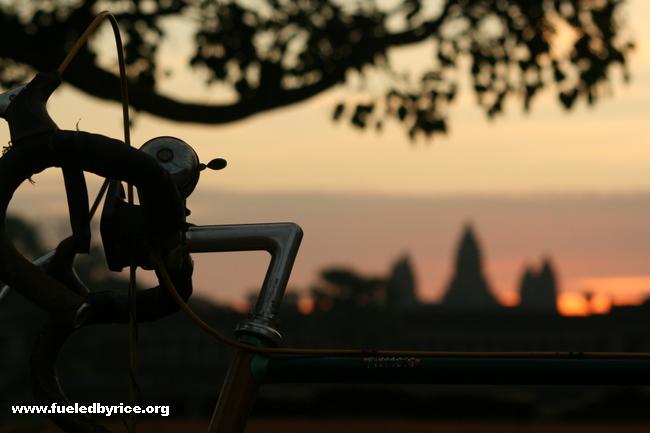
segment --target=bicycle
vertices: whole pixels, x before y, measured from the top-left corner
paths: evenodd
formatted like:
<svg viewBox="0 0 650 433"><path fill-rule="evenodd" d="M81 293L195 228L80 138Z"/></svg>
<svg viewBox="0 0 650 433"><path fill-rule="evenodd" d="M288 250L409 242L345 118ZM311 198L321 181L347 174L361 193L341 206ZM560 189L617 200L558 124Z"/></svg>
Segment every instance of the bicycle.
<svg viewBox="0 0 650 433"><path fill-rule="evenodd" d="M28 84L0 95L0 117L8 120L13 146L0 158L0 278L51 315L34 347L31 366L34 395L40 404L69 404L58 382L54 363L67 338L80 327L104 323L131 323L156 320L181 310L207 333L236 350L208 428L209 432L242 432L259 387L265 383L304 382L353 383L502 384L620 385L650 383L650 353L520 352L446 352L283 348L277 324L278 312L302 236L302 229L293 223L194 226L186 222L185 200L197 185L201 171L206 168L219 169L226 165L221 159L202 165L192 147L175 137L159 137L148 141L138 150L131 147L128 131L128 99L116 21L106 12L99 15L84 34L89 34L103 18L111 19L120 55L125 131L125 142L95 134L76 131L60 131L47 112L46 103L75 52L74 48L56 73L40 73ZM236 327L234 340L205 324L186 304L192 293L192 253L247 251L264 250L272 255L258 299L249 316ZM6 209L16 188L33 174L53 166L62 167L73 235L61 242L56 249L32 263L15 250L5 232ZM74 256L90 249L90 221L105 194L100 227L108 268L115 271L130 268L132 280L127 293L90 291L77 277L73 268ZM66 432L109 431L81 415L51 415L51 419ZM136 293L133 281L136 267L155 270L160 285ZM108 178L93 205L89 206L83 170ZM141 204L135 205L133 189L123 190L122 181L136 186Z"/></svg>

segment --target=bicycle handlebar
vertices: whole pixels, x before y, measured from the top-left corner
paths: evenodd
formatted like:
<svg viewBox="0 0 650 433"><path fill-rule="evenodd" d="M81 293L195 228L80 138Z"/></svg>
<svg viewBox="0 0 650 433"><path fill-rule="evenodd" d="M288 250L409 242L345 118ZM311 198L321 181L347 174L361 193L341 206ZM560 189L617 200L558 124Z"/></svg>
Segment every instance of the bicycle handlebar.
<svg viewBox="0 0 650 433"><path fill-rule="evenodd" d="M0 278L52 315L55 321L77 327L93 316L90 322L123 321L124 299L104 293L92 294L85 298L71 290L65 284L40 269L22 256L14 247L7 236L4 225L7 207L17 187L33 175L51 167L88 171L103 177L128 182L137 187L146 224L148 246L164 258L182 242L185 211L184 203L168 172L152 157L112 138L84 132L59 130L47 113L45 103L59 81L57 74L39 74L19 92L13 92L14 98L1 115L9 122L13 146L0 158ZM171 299L165 300L166 292L158 287L138 293L139 305L143 310L143 319L159 317L170 311ZM186 259L179 259L170 270L175 276L184 295L188 296L191 291L191 263ZM158 312L154 306L147 307L149 301L163 303Z"/></svg>

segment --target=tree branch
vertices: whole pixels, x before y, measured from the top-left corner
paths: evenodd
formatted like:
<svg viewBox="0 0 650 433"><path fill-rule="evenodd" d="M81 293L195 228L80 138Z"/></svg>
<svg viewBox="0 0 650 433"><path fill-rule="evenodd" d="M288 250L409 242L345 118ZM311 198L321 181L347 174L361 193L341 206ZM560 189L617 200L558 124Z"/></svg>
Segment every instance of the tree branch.
<svg viewBox="0 0 650 433"><path fill-rule="evenodd" d="M296 89L284 89L278 85L270 88L254 89L253 96L231 104L206 104L180 101L157 92L155 88L145 83L129 82L130 105L137 110L176 121L209 124L221 124L245 119L259 113L289 105L306 100L344 81L345 71L352 66L356 56L351 54L347 60L340 60L332 71L323 71L323 77L316 82ZM63 78L70 84L82 91L99 98L110 101L119 101L120 97L118 76L98 66L92 53L87 50L81 50ZM409 44L422 40L437 30L448 14L454 0L446 1L444 9L435 20L425 22L413 29L379 38L366 45L366 49L370 47L379 52L389 46ZM37 70L52 69L56 66L50 63L62 53L61 40L47 39L55 50L47 49L48 56L35 56L32 52L6 47L0 51L1 57L8 57L28 65ZM34 45L36 38L25 35L22 31L21 24L5 14L3 18L5 26L0 32L24 39L11 46L15 48ZM80 24L87 12L83 13L78 9L73 17L75 24ZM45 35L41 34L37 38L42 42Z"/></svg>
<svg viewBox="0 0 650 433"><path fill-rule="evenodd" d="M135 109L175 121L211 124L221 124L245 119L261 112L282 107L306 100L326 90L343 81L345 68L337 68L315 83L296 89L279 89L275 92L257 92L254 97L234 103L217 105L183 102L161 94L151 87L135 82L129 82L130 105ZM120 95L118 78L112 73L97 66L89 53L81 51L63 78L66 82L87 93L105 100L119 101Z"/></svg>

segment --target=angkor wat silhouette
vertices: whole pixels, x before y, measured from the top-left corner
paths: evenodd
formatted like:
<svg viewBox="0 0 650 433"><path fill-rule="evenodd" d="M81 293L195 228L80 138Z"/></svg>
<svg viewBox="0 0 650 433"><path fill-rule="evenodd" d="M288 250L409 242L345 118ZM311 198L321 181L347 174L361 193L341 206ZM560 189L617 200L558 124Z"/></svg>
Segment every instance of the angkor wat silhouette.
<svg viewBox="0 0 650 433"><path fill-rule="evenodd" d="M481 249L472 225L466 224L457 251L453 276L441 301L441 306L447 309L460 310L487 310L500 308L501 305L492 291L483 271L483 267ZM557 293L556 279L554 269L549 258L545 258L539 272L530 266L525 268L520 285L520 303L517 308L532 313L551 313L555 314L558 312L556 303Z"/></svg>

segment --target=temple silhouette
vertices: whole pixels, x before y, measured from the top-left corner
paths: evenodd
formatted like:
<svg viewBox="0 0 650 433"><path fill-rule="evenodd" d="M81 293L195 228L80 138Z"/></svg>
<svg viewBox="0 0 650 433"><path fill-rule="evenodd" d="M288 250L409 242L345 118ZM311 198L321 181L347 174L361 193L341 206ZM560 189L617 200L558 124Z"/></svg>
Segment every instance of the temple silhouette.
<svg viewBox="0 0 650 433"><path fill-rule="evenodd" d="M441 306L452 309L481 310L498 308L500 304L492 292L483 273L481 251L473 229L471 225L466 225L456 254L455 269L452 279L442 299Z"/></svg>
<svg viewBox="0 0 650 433"><path fill-rule="evenodd" d="M394 263L386 284L386 305L397 308L407 308L415 306L419 302L416 295L416 289L414 273L409 257L405 255L401 257Z"/></svg>
<svg viewBox="0 0 650 433"><path fill-rule="evenodd" d="M472 224L467 224L464 229L456 253L454 272L440 303L441 307L452 310L477 311L495 310L502 307L492 291L483 271L482 255L480 246ZM522 312L540 314L557 314L557 286L555 272L551 260L547 256L543 261L539 271L529 265L524 270L519 287L520 303L516 308Z"/></svg>
<svg viewBox="0 0 650 433"><path fill-rule="evenodd" d="M537 273L532 267L527 267L523 273L520 285L520 300L519 309L527 312L540 313L549 313L554 314L558 313L556 300L557 296L557 292L556 279L554 269L549 258L545 258L540 269Z"/></svg>
<svg viewBox="0 0 650 433"><path fill-rule="evenodd" d="M530 314L559 314L557 306L557 278L550 258L545 257L538 269L530 265L524 268L519 286L520 303L514 307L506 307L500 303L485 275L481 247L474 228L471 224L466 224L463 230L455 254L452 276L439 303L435 306L442 311L461 313L478 313L483 312L498 313L507 310ZM325 268L320 275L320 279L311 290L315 311L328 311L336 309L374 308L396 310L410 309L422 305L417 296L417 291L415 274L409 255L402 255L394 263L388 273L381 275L363 275L350 268L344 267ZM297 298L286 299L285 303L297 302Z"/></svg>

